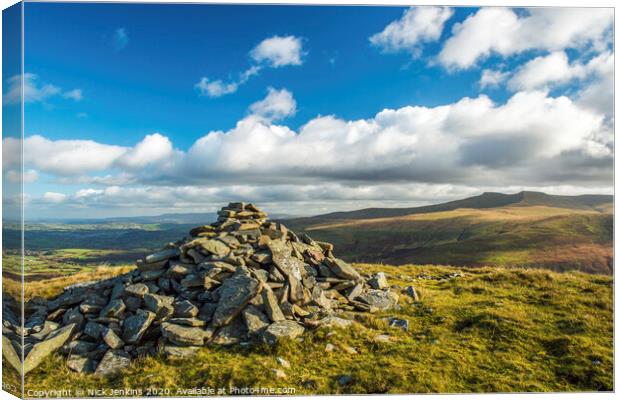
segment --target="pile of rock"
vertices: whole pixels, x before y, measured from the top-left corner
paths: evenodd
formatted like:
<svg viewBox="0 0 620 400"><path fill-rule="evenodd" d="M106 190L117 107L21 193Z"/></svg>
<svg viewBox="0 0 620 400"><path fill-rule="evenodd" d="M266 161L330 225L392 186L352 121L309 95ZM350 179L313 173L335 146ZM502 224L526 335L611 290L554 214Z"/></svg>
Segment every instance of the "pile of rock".
<svg viewBox="0 0 620 400"><path fill-rule="evenodd" d="M345 325L349 322L336 316L344 311L374 312L395 307L399 296L390 290L384 275L380 273L370 277L364 277L348 264L334 256L332 244L312 240L307 234L297 235L278 222L268 221L267 214L251 204L231 203L219 211L217 222L192 229L187 237L137 261L137 269L127 274L102 281L79 284L67 287L61 295L51 300L36 299L28 303L28 317L23 330L10 322L3 327L3 340L19 349L19 335L24 334L25 372L31 370L48 354L57 349L68 356L68 365L72 370L107 375L127 366L132 358L160 352L175 356L185 356L210 343L221 345L262 341L275 346L282 339L295 339L306 330L329 324Z"/></svg>

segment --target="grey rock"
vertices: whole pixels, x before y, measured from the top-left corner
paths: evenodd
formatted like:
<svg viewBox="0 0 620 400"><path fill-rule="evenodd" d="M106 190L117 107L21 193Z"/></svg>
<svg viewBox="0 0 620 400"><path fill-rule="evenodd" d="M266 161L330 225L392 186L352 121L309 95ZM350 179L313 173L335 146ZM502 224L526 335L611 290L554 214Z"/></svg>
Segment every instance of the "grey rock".
<svg viewBox="0 0 620 400"><path fill-rule="evenodd" d="M389 287L389 285L386 277L384 273L383 272L379 272L375 274L368 280L368 284L374 289L380 289L378 290L384 289Z"/></svg>
<svg viewBox="0 0 620 400"><path fill-rule="evenodd" d="M157 253L149 255L145 258L145 263L150 264L155 263L172 258L180 256L180 250L176 248L170 248L161 251Z"/></svg>
<svg viewBox="0 0 620 400"><path fill-rule="evenodd" d="M318 321L318 326L337 328L345 328L350 327L353 323L353 321L334 316L328 316Z"/></svg>
<svg viewBox="0 0 620 400"><path fill-rule="evenodd" d="M62 349L62 353L67 354L83 354L91 352L97 348L97 343L81 340L75 340L66 344Z"/></svg>
<svg viewBox="0 0 620 400"><path fill-rule="evenodd" d="M272 290L267 285L262 292L263 302L267 316L273 322L281 321L285 320L284 315Z"/></svg>
<svg viewBox="0 0 620 400"><path fill-rule="evenodd" d="M218 291L220 299L211 321L214 328L218 328L227 324L236 317L253 297L257 294L260 287L259 281L253 278L248 270L240 267L231 277L224 282Z"/></svg>
<svg viewBox="0 0 620 400"><path fill-rule="evenodd" d="M396 318L391 318L389 321L389 325L390 327L394 327L402 329L404 331L408 331L409 329L409 321L407 320Z"/></svg>
<svg viewBox="0 0 620 400"><path fill-rule="evenodd" d="M177 317L190 318L198 316L199 311L198 307L188 300L184 300L174 304L174 316Z"/></svg>
<svg viewBox="0 0 620 400"><path fill-rule="evenodd" d="M122 372L125 369L129 367L131 362L130 355L126 352L122 350L109 350L104 356L98 365L95 371L95 375L108 376L118 374Z"/></svg>
<svg viewBox="0 0 620 400"><path fill-rule="evenodd" d="M214 339L213 338L213 343L224 345L231 345L240 343L244 339L246 338L248 332L246 327L241 317L237 317L227 325L221 328Z"/></svg>
<svg viewBox="0 0 620 400"><path fill-rule="evenodd" d="M100 316L103 317L118 317L125 311L126 307L122 299L114 299L101 311Z"/></svg>
<svg viewBox="0 0 620 400"><path fill-rule="evenodd" d="M95 322L90 321L88 322L87 322L84 328L84 334L94 339L99 339L101 335L102 331L104 327L102 325Z"/></svg>
<svg viewBox="0 0 620 400"><path fill-rule="evenodd" d="M357 297L357 299L372 307L374 307L379 310L388 310L393 308L397 305L398 301L398 294L388 291L376 290L370 290Z"/></svg>
<svg viewBox="0 0 620 400"><path fill-rule="evenodd" d="M283 340L289 340L294 339L302 335L305 329L298 322L287 320L271 323L266 329L263 334L263 338L266 343L270 345L275 345Z"/></svg>
<svg viewBox="0 0 620 400"><path fill-rule="evenodd" d="M200 309L198 316L198 318L205 321L206 322L210 322L217 307L217 303L205 303Z"/></svg>
<svg viewBox="0 0 620 400"><path fill-rule="evenodd" d="M405 289L405 293L415 301L419 301L419 296L416 290L413 286L407 286Z"/></svg>
<svg viewBox="0 0 620 400"><path fill-rule="evenodd" d="M144 272L149 271L155 271L164 269L168 262L168 259L162 260L157 262L147 263L143 260L142 261L141 259L136 261L137 269Z"/></svg>
<svg viewBox="0 0 620 400"><path fill-rule="evenodd" d="M165 322L161 326L162 336L174 344L181 346L202 346L207 335L206 331L201 328L193 327L188 327Z"/></svg>
<svg viewBox="0 0 620 400"><path fill-rule="evenodd" d="M44 339L53 331L57 330L60 326L58 323L50 321L45 321L43 327L39 332L31 334L30 337L32 337L35 339L40 341Z"/></svg>
<svg viewBox="0 0 620 400"><path fill-rule="evenodd" d="M214 240L208 239L210 240L202 240L199 245L203 250L218 257L223 257L227 255L230 251L230 249L227 245L222 242L218 240Z"/></svg>
<svg viewBox="0 0 620 400"><path fill-rule="evenodd" d="M361 277L357 271L351 266L347 263L340 259L336 258L332 259L330 258L326 258L325 263L335 275L339 277L344 279L348 279L359 280Z"/></svg>
<svg viewBox="0 0 620 400"><path fill-rule="evenodd" d="M157 279L163 275L165 271L164 269L157 269L159 270L144 271L141 273L141 277L143 281L152 281Z"/></svg>
<svg viewBox="0 0 620 400"><path fill-rule="evenodd" d="M76 326L75 322L70 324L55 331L50 334L48 339L35 344L32 349L24 359L23 368L23 373L25 374L35 368L49 355L65 344L73 332L73 331Z"/></svg>
<svg viewBox="0 0 620 400"><path fill-rule="evenodd" d="M133 312L135 312L141 307L142 303L142 299L132 296L128 296L124 301L127 310Z"/></svg>
<svg viewBox="0 0 620 400"><path fill-rule="evenodd" d="M76 372L83 373L87 373L94 372L96 365L95 361L84 356L72 354L67 359L66 364L68 368Z"/></svg>
<svg viewBox="0 0 620 400"><path fill-rule="evenodd" d="M111 348L114 349L118 349L122 348L125 344L117 334L111 329L107 327L103 329L102 333L102 337L103 341Z"/></svg>
<svg viewBox="0 0 620 400"><path fill-rule="evenodd" d="M122 337L123 341L130 344L138 343L147 329L155 319L155 314L151 312L139 309L135 315L128 318L124 321Z"/></svg>
<svg viewBox="0 0 620 400"><path fill-rule="evenodd" d="M252 305L249 305L243 310L242 315L244 320L249 334L252 335L257 335L263 331L270 323L270 321L267 317L261 310L256 307Z"/></svg>
<svg viewBox="0 0 620 400"><path fill-rule="evenodd" d="M148 293L144 295L144 302L147 309L155 314L156 319L161 319L172 316L174 309L173 305L174 297L170 296L165 296Z"/></svg>
<svg viewBox="0 0 620 400"><path fill-rule="evenodd" d="M292 256L291 251L284 241L280 240L272 240L267 244L272 255L272 262L285 277L292 276L295 280L300 281L303 279L302 272L304 269L304 263L299 259Z"/></svg>
<svg viewBox="0 0 620 400"><path fill-rule="evenodd" d="M77 326L81 326L84 320L84 316L80 312L78 307L68 310L63 316L63 325L74 324Z"/></svg>
<svg viewBox="0 0 620 400"><path fill-rule="evenodd" d="M2 335L2 354L4 358L15 370L21 374L21 368L22 366L21 359L17 352L10 339L4 335Z"/></svg>
<svg viewBox="0 0 620 400"><path fill-rule="evenodd" d="M134 296L139 298L143 298L145 294L149 293L149 289L147 285L143 283L135 283L137 284L132 284L125 287L124 291L126 296Z"/></svg>

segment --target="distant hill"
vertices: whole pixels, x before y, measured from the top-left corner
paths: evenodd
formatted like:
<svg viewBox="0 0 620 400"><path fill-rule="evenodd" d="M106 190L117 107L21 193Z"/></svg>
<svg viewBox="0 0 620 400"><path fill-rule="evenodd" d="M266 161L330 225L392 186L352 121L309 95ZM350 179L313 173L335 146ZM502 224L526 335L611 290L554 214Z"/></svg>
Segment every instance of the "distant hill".
<svg viewBox="0 0 620 400"><path fill-rule="evenodd" d="M584 210L599 210L607 205L613 203L613 195L587 195L571 196L551 195L541 192L524 191L514 194L507 194L492 192L486 192L480 195L458 200L432 205L408 208L369 208L346 212L336 212L300 219L317 220L364 219L394 217L415 214L448 211L464 208L483 209L502 207L513 205L531 206L536 205Z"/></svg>
<svg viewBox="0 0 620 400"><path fill-rule="evenodd" d="M527 268L547 268L561 271L574 269L592 273L613 273L613 197L608 195L557 196L536 192L521 192L514 194L488 193L461 200L429 206L409 208L375 208L356 211L332 213L314 217L291 219L283 222L294 230L307 232L313 238L334 243L340 254L348 261L394 264L436 264L466 266L481 266L485 265Z"/></svg>

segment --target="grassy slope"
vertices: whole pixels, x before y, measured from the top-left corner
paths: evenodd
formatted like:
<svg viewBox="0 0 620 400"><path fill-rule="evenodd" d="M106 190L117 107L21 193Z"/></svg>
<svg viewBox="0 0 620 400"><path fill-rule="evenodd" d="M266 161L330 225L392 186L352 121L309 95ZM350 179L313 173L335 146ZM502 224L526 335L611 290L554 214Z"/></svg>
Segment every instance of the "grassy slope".
<svg viewBox="0 0 620 400"><path fill-rule="evenodd" d="M411 281L421 273L439 277L456 271L453 267L356 265L365 272L386 271L391 283L404 286L413 283L422 295L421 303L413 304L403 299L401 310L380 315L359 317L364 326L346 331L322 330L305 334L303 343L289 343L274 349L266 348L216 347L202 349L195 359L181 361L162 358L148 358L135 363L123 376L108 380L74 373L66 368L61 356L52 356L26 377L26 389L96 388L100 387L127 388L160 387L174 390L178 388L246 386L293 387L298 393L387 393L547 391L612 390L613 281L611 277L570 272L562 274L539 270L511 270L494 268L456 269L464 272L464 277L443 281L420 279ZM396 316L410 320L410 332L387 327L384 316ZM286 378L275 378L270 369L277 368L276 355L284 358L292 364ZM373 338L385 332L394 339L389 343L376 343ZM336 377L345 373L353 377L350 384L340 385ZM338 349L330 354L324 351L327 342L334 344ZM348 354L342 350L342 346L353 346L359 354ZM5 366L5 379L15 378L15 373Z"/></svg>
<svg viewBox="0 0 620 400"><path fill-rule="evenodd" d="M531 267L542 267L560 270L578 269L586 272L611 273L613 253L612 245L613 215L608 212L541 206L510 206L490 209L463 209L395 217L355 220L302 220L292 221L291 229L307 231L313 238L334 243L341 256L350 261L376 262L390 264L424 263L477 266L485 265Z"/></svg>

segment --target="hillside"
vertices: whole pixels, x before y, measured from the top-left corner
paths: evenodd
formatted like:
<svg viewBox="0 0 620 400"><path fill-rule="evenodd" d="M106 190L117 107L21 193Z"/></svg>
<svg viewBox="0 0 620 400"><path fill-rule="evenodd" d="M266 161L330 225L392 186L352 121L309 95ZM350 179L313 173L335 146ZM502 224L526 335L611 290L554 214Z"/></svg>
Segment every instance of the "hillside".
<svg viewBox="0 0 620 400"><path fill-rule="evenodd" d="M311 217L291 219L294 223L309 225L326 220L339 220L384 218L455 210L464 208L481 209L497 208L508 206L543 206L582 210L591 210L604 211L609 209L609 205L613 203L613 195L589 195L569 196L551 195L540 192L524 191L514 194L507 194L491 192L486 192L480 195L454 201L432 205L408 208L369 208L355 211L341 212L335 212Z"/></svg>
<svg viewBox="0 0 620 400"><path fill-rule="evenodd" d="M405 294L401 296L402 310L358 317L366 328L359 326L345 331L333 328L307 333L301 342L291 342L274 348L228 347L205 347L193 358L179 360L162 357L148 357L132 365L122 377L108 379L71 372L60 355L54 355L26 376L26 389L47 390L95 388L134 389L160 388L171 391L152 394L175 396L188 395L183 389L209 387L216 388L247 387L292 388L296 394L329 393L368 393L541 392L613 390L613 281L611 277L574 273L561 274L537 270L519 271L494 268L456 268L411 265L399 267L363 264L354 266L362 273L385 272L391 284L403 287L414 283L421 297L420 303L413 303ZM384 317L397 317L409 321L409 331L388 327ZM19 377L6 365L3 370L6 383ZM282 368L275 358L280 356L290 363L290 368ZM282 369L287 376L275 377L274 368ZM326 351L328 343L335 347L333 351Z"/></svg>
<svg viewBox="0 0 620 400"><path fill-rule="evenodd" d="M613 266L613 220L611 196L594 195L578 196L555 196L531 192L523 192L512 195L489 193L458 201L431 206L402 209L371 209L288 220L284 223L296 230L303 230L320 240L333 242L347 261L383 263L396 265L414 263L473 266L493 265L497 266L547 268L559 271L575 269L592 273L611 273Z"/></svg>

